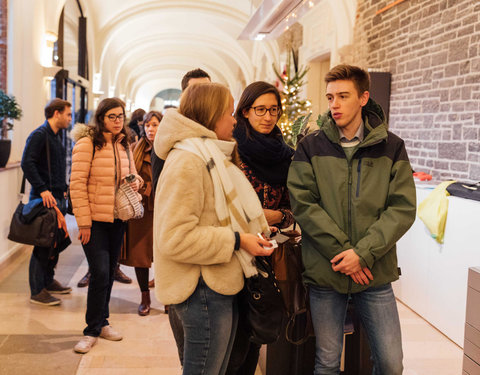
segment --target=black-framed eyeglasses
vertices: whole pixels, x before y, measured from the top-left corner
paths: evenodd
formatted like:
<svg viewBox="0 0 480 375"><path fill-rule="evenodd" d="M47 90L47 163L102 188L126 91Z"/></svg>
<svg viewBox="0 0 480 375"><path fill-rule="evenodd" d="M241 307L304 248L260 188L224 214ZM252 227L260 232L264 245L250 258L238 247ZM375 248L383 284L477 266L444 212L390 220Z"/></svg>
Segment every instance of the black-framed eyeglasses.
<svg viewBox="0 0 480 375"><path fill-rule="evenodd" d="M106 116L109 120L115 122L117 119L121 121L124 121L125 117L124 114L117 115L111 114L107 116Z"/></svg>
<svg viewBox="0 0 480 375"><path fill-rule="evenodd" d="M266 108L265 106L258 106L254 107L250 107L254 110L254 113L258 116L264 116L268 110L271 116L275 116L280 115L281 111L281 110L278 106L274 106L270 108Z"/></svg>

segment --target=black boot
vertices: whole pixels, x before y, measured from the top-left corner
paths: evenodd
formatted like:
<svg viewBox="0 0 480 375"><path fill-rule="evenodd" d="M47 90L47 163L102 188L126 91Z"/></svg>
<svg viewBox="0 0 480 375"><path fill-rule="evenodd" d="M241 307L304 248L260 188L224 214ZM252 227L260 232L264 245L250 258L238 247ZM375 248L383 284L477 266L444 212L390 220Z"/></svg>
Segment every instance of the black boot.
<svg viewBox="0 0 480 375"><path fill-rule="evenodd" d="M120 270L120 266L118 263L117 266L115 270L114 279L116 281L123 283L128 284L132 283L132 279L130 278L126 275Z"/></svg>
<svg viewBox="0 0 480 375"><path fill-rule="evenodd" d="M89 271L88 271L80 281L78 282L77 287L81 288L84 287L88 286L89 284L90 279L91 275Z"/></svg>
<svg viewBox="0 0 480 375"><path fill-rule="evenodd" d="M141 302L138 308L138 313L140 316L144 316L149 315L150 309L151 300L150 299L150 291L145 291L141 292Z"/></svg>

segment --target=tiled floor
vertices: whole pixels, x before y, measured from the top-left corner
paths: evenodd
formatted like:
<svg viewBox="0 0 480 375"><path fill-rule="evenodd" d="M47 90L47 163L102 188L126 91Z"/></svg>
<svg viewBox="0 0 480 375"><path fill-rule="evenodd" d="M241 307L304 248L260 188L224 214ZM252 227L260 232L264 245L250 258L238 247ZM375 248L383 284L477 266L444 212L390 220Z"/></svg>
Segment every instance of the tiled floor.
<svg viewBox="0 0 480 375"><path fill-rule="evenodd" d="M181 374L176 348L167 317L163 312L163 306L152 298L153 310L148 317L139 317L136 312L140 296L136 282L129 285L114 283L111 304L111 324L124 334L124 341L113 342L100 339L91 352L85 355L75 354L72 349L77 340L81 338L84 321L87 288L76 288L76 282L86 273L87 267L81 247L76 240L60 257L57 274L59 280L73 287L72 293L62 297L62 306L46 307L30 304L28 288L28 261L30 252L25 252L0 275L0 298L2 305L0 312L0 375L22 374L89 375L109 375L136 374L176 375ZM462 350L404 305L398 303L402 326L405 375L461 375ZM134 278L133 268L121 267L129 276ZM76 239L76 230L72 226L71 237Z"/></svg>

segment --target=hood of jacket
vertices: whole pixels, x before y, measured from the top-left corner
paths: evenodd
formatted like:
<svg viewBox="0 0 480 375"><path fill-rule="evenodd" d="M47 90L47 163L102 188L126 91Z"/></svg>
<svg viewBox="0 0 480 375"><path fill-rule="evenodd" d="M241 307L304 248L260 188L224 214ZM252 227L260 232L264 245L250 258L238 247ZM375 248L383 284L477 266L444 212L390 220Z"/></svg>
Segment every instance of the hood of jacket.
<svg viewBox="0 0 480 375"><path fill-rule="evenodd" d="M216 133L208 129L202 125L178 113L177 109L172 108L166 111L160 123L154 142L154 149L159 158L165 160L168 154L173 148L176 143L185 139L190 138L197 137L217 139Z"/></svg>
<svg viewBox="0 0 480 375"><path fill-rule="evenodd" d="M380 105L376 103L373 99L369 98L368 102L362 109L362 118L364 122L365 130L365 142L369 144L373 143L377 143L382 140L387 138L388 125L386 121L384 112ZM340 142L339 132L338 131L330 110L327 110L324 114L319 116L317 120L317 124L321 130L323 130L327 136L332 142L336 143Z"/></svg>
<svg viewBox="0 0 480 375"><path fill-rule="evenodd" d="M70 134L70 136L74 142L78 142L79 139L86 137L93 139L94 127L92 126L81 123L77 123L74 127Z"/></svg>

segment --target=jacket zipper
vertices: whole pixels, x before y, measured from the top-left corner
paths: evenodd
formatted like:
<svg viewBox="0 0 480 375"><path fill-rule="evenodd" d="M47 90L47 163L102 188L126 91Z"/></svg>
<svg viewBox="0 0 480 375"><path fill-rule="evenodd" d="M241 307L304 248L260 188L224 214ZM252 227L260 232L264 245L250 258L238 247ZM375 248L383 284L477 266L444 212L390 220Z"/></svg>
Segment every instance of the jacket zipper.
<svg viewBox="0 0 480 375"><path fill-rule="evenodd" d="M356 195L357 199L359 196L360 185L361 177L361 164L362 160L363 159L359 158L357 168L357 180Z"/></svg>
<svg viewBox="0 0 480 375"><path fill-rule="evenodd" d="M352 165L353 155L349 162L347 159L348 165L348 236L351 241L352 233L352 218L351 220L352 214ZM348 295L350 295L352 286L351 283L351 277L348 277L349 281L348 286Z"/></svg>
<svg viewBox="0 0 480 375"><path fill-rule="evenodd" d="M113 150L114 154L114 158L115 174L115 186L116 188L118 184L119 186L118 179L118 172L117 167L118 169L117 162L117 154L116 145L114 141L112 139ZM116 189L115 190L116 192Z"/></svg>

